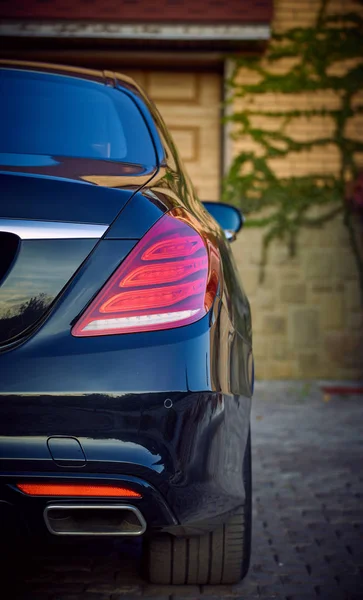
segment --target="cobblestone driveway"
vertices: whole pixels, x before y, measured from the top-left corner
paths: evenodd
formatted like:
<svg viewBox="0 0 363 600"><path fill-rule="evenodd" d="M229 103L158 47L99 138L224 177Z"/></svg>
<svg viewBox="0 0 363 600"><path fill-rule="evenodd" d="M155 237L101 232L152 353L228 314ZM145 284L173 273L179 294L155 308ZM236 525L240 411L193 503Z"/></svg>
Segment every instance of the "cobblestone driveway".
<svg viewBox="0 0 363 600"><path fill-rule="evenodd" d="M357 600L363 598L363 397L356 396L324 398L316 387L260 384L256 391L252 418L254 473L254 519L253 552L250 573L242 584L233 587L185 586L174 588L147 585L139 576L140 556L139 542L110 544L96 541L87 545L73 542L59 548L51 547L39 554L35 551L10 578L12 583L1 598L69 600L117 600L145 596L161 600L165 598L223 598L232 597L247 600L280 598L286 600Z"/></svg>

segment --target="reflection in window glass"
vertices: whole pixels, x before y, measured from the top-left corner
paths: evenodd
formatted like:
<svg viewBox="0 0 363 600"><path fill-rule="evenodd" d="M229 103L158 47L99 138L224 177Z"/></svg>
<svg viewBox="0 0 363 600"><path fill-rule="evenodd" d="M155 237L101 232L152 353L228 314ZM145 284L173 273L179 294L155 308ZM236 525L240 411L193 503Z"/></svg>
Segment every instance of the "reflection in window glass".
<svg viewBox="0 0 363 600"><path fill-rule="evenodd" d="M1 69L0 74L0 153L7 153L64 156L120 161L145 164L155 164L155 154L149 132L137 107L126 94L102 84L70 77L23 71Z"/></svg>

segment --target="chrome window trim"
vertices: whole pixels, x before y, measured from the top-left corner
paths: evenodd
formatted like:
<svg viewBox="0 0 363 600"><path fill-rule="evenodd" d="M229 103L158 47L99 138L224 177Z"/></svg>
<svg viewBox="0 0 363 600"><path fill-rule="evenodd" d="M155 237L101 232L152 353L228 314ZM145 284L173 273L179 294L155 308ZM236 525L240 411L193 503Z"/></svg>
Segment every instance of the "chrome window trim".
<svg viewBox="0 0 363 600"><path fill-rule="evenodd" d="M72 223L32 220L8 219L0 219L0 232L13 233L23 240L83 239L98 239L102 237L108 228L108 225L77 223Z"/></svg>

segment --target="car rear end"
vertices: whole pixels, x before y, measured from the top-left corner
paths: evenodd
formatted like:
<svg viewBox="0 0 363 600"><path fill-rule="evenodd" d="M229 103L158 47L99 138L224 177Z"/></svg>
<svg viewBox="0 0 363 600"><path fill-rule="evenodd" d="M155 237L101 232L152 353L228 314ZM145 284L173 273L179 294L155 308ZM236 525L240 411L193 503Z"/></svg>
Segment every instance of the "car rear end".
<svg viewBox="0 0 363 600"><path fill-rule="evenodd" d="M15 315L4 313L3 330L14 332L14 337L3 343L0 358L0 461L1 498L15 507L33 531L47 530L58 535L82 534L77 518L86 520L84 504L92 508L88 519L94 519L94 534L130 534L130 528L102 529L95 516L108 505L113 522L116 506L135 521L135 535L144 533L144 528L181 531L180 525L193 531L211 528L219 516L233 509L243 495L242 460L236 441L244 447L248 424L249 398L237 399L228 385L229 357L224 344L233 329L222 305L216 280L208 275L208 256L200 237L185 220L159 210L155 215L155 223L141 239L113 239L111 227L100 239L23 239L0 289L3 298L27 293ZM168 249L174 256L170 264L163 256L161 264L154 256L143 273L140 254L164 252L168 226L173 228ZM83 512L74 507L65 522L56 527L52 514L61 515L60 502L70 504L76 498ZM184 274L174 253L196 250L199 257L187 259ZM135 206L135 220L142 200L137 194L128 201L128 212ZM166 286L148 281L150 266L152 278L168 279ZM53 301L49 296L57 284L60 289ZM91 533L88 521L83 533Z"/></svg>
<svg viewBox="0 0 363 600"><path fill-rule="evenodd" d="M213 531L245 501L244 452L249 433L250 382L243 376L237 390L233 383L234 361L247 365L251 346L237 335L223 298L223 281L218 244L212 234L181 206L172 208L148 193L146 185L158 172L158 160L147 123L128 93L120 100L111 94L123 94L100 83L34 72L5 69L1 79L3 112L10 124L0 146L0 182L3 200L0 211L0 510L8 530L44 536L136 536L160 532L188 536ZM18 109L25 120L16 121L15 101L26 78L29 105ZM35 129L36 115L44 117L42 136ZM114 123L122 124L114 137ZM91 86L91 98L83 94Z"/></svg>
<svg viewBox="0 0 363 600"><path fill-rule="evenodd" d="M71 335L69 325L137 242L140 233L130 231L127 240L102 240L110 225L136 192L158 170L155 150L145 122L131 98L107 87L101 75L91 81L69 75L49 74L42 69L18 67L1 69L1 102L3 129L0 150L2 200L0 215L0 341L1 481L0 506L8 531L11 519L20 531L49 532L59 535L86 535L143 534L146 528L145 518L138 507L147 500L147 514L155 504L148 521L174 522L157 491L151 495L151 486L132 476L119 478L120 448L118 442L123 426L125 407L118 397L123 390L120 376L112 379L111 368L97 361L97 368L88 352L78 348L82 342ZM149 211L144 226L160 217L162 210ZM115 412L118 425L110 428L101 423ZM127 458L132 461L133 442L125 440ZM66 308L66 327L59 318L59 308ZM140 448L140 465L148 450ZM136 421L140 407L136 401ZM108 448L101 444L106 436ZM113 357L116 366L121 358ZM119 189L107 189L108 184Z"/></svg>

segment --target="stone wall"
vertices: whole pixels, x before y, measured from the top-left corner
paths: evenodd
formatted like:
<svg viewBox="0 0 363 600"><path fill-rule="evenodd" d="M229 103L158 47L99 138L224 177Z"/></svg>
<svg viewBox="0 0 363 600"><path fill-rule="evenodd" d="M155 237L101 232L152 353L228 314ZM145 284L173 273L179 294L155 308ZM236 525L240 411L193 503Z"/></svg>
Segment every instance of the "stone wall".
<svg viewBox="0 0 363 600"><path fill-rule="evenodd" d="M264 282L259 284L259 266L261 251L262 231L257 229L245 229L234 244L234 252L246 291L251 301L253 316L256 375L259 379L321 378L328 379L354 379L363 377L363 315L356 264L350 249L347 231L340 216L320 230L303 230L299 238L297 257L291 258L285 246L274 242L271 248ZM265 94L238 100L234 107L240 110L248 106L270 111L311 108L338 107L341 99L334 91L298 94ZM317 169L335 173L340 167L340 158L335 145L327 145L283 159L276 159L270 163L279 176L308 174ZM274 29L280 32L295 26L313 25L321 0L275 0ZM329 117L298 117L290 120L288 134L299 140L309 140L331 134L333 123ZM331 13L350 11L353 6L357 11L357 5L348 0L331 0L328 8ZM363 140L363 116L350 121L347 135ZM256 148L255 142L246 138L233 142L233 151ZM277 127L276 119L256 116L256 126ZM251 83L256 81L256 74L242 68L238 76ZM336 72L344 72L350 65L346 62L333 65ZM277 67L282 70L288 68L292 63L286 60ZM363 105L363 93L355 101Z"/></svg>

